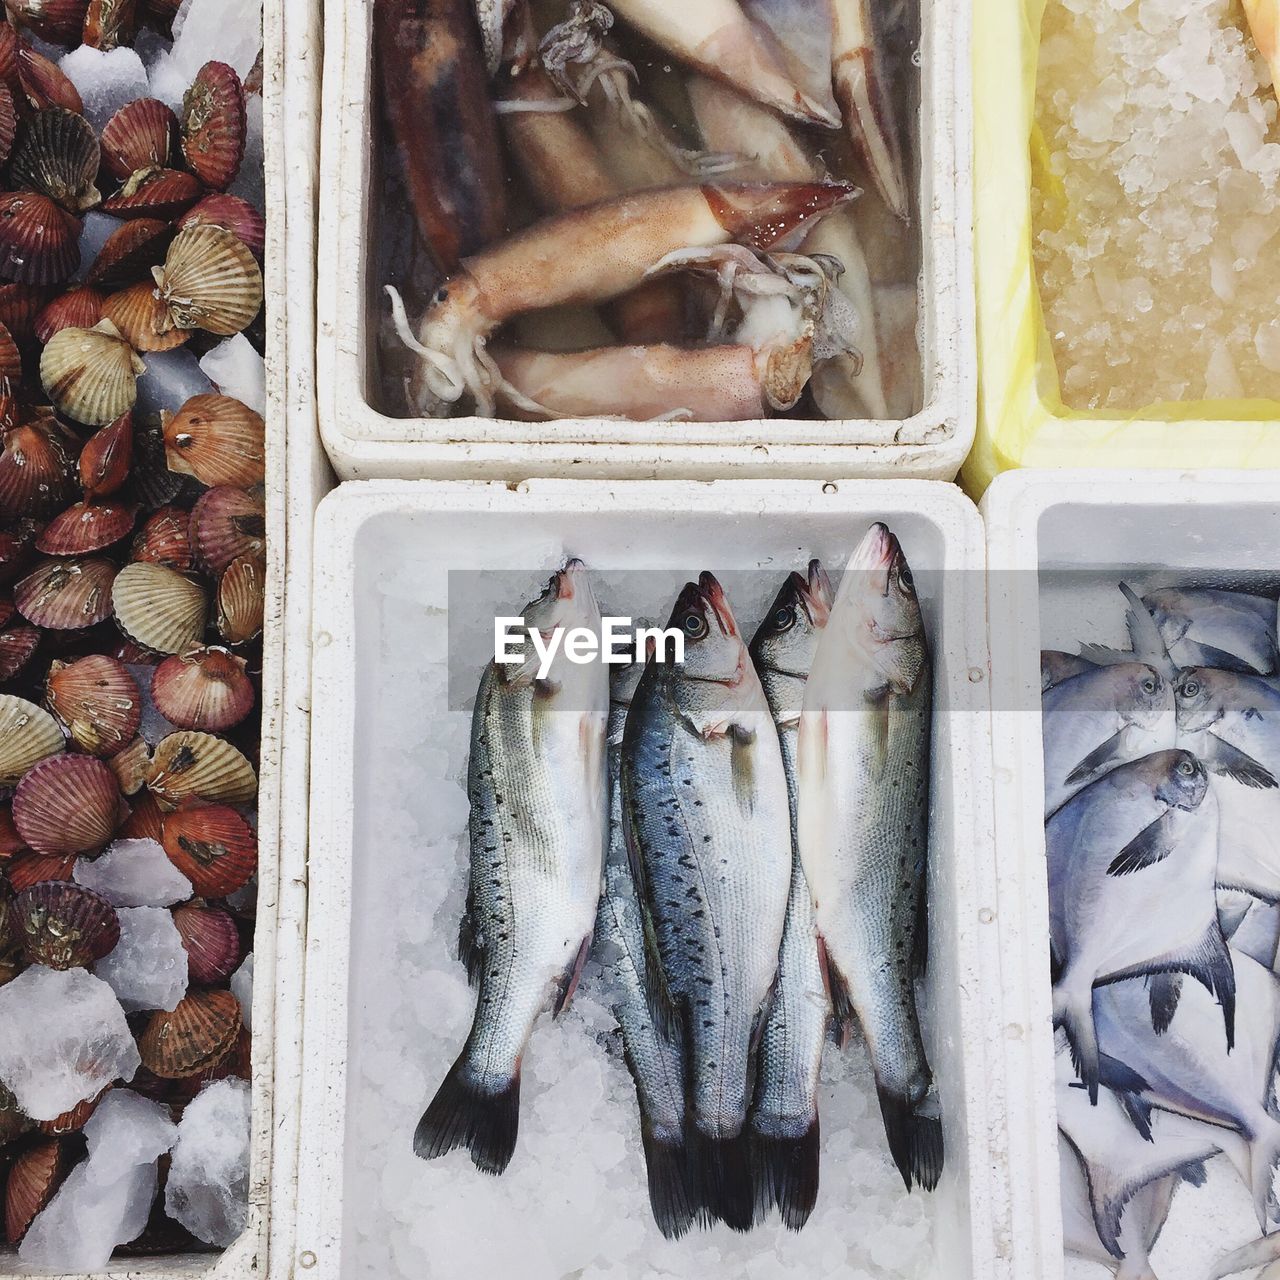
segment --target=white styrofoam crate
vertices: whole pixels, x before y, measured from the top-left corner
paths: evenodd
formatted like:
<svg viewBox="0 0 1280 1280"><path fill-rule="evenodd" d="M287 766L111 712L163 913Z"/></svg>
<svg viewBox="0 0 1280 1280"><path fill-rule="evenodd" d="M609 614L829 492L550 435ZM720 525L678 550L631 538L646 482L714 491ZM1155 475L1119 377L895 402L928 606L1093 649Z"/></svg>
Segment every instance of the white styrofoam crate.
<svg viewBox="0 0 1280 1280"><path fill-rule="evenodd" d="M473 417L397 419L373 408L365 389L372 342L369 227L378 210L371 182L371 139L379 117L372 84L372 3L326 5L321 217L318 293L319 335L318 385L321 434L341 478L491 478L517 481L532 476L627 478L706 478L779 475L954 478L971 446L976 426L971 229L970 7L929 0L923 4L919 224L922 253L919 327L924 365L924 409L906 421L805 421L781 418L727 424L639 422L585 419L530 424Z"/></svg>
<svg viewBox="0 0 1280 1280"><path fill-rule="evenodd" d="M689 571L767 568L778 576L817 553L836 575L870 521L883 518L899 534L921 588L935 663L934 784L930 818L932 1059L943 1101L949 1164L935 1204L936 1263L928 1274L950 1280L990 1280L1008 1275L1010 1171L1004 1149L1002 1063L988 1053L1000 1034L1000 1003L989 980L995 964L995 926L982 530L973 505L953 486L921 481L623 482L536 480L513 486L473 482L371 482L342 485L322 503L317 519L313 670L312 789L306 1011L296 1249L318 1280L355 1276L354 1240L378 1227L350 1216L356 1196L351 1151L361 1143L349 1117L361 1085L356 1065L363 939L389 926L374 917L368 868L394 843L422 847L457 830L458 813L442 814L430 803L412 819L386 816L387 770L404 767L404 749L387 720L410 714L430 749L450 752L449 769L460 768L466 750L457 707L425 675L442 661L448 606L444 572L456 569L517 569L536 577L549 546L587 556L602 578L620 569L659 569L672 599ZM407 662L423 684L388 698L388 662ZM405 565L429 564L441 591L415 587L408 605ZM406 1157L416 1112L404 1116L403 1150L386 1151L386 1162ZM822 1197L840 1196L840 1184L825 1179ZM431 930L432 911L422 911L422 929ZM675 1253L670 1274L685 1274Z"/></svg>
<svg viewBox="0 0 1280 1280"><path fill-rule="evenodd" d="M999 882L999 934L1005 1008L1003 1041L1008 1092L1008 1156L1017 1178L1013 1179L1013 1275L1061 1280L1064 1274L1059 1186L1044 820L1043 761L1040 708L1040 650L1091 640L1128 648L1118 581L1207 570L1219 573L1280 566L1280 473L1229 471L1170 472L1025 470L997 476L981 504L988 531L988 610L991 641L996 847ZM1205 1274L1206 1208L1183 1188L1154 1258L1161 1277ZM1243 1240L1218 1240L1220 1254Z"/></svg>

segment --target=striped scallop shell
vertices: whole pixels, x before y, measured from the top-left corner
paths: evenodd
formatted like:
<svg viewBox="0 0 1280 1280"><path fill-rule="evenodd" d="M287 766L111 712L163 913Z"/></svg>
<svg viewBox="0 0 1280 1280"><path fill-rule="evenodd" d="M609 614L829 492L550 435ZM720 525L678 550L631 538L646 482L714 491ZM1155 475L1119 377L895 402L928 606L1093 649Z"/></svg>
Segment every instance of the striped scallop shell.
<svg viewBox="0 0 1280 1280"><path fill-rule="evenodd" d="M20 117L13 89L7 81L0 80L0 164L4 163L11 153L16 136Z"/></svg>
<svg viewBox="0 0 1280 1280"><path fill-rule="evenodd" d="M223 982L229 978L240 962L241 950L238 928L232 916L221 908L193 902L176 907L172 914L188 957L189 975L192 982L205 985Z"/></svg>
<svg viewBox="0 0 1280 1280"><path fill-rule="evenodd" d="M32 191L19 191L0 196L0 279L21 283L41 285L56 285L68 280L80 263L80 222L46 195Z"/></svg>
<svg viewBox="0 0 1280 1280"><path fill-rule="evenodd" d="M51 664L46 686L47 704L66 727L73 742L83 751L102 757L113 756L128 746L137 734L141 719L142 695L137 683L122 662L105 655L93 654L69 663L56 661Z"/></svg>
<svg viewBox="0 0 1280 1280"><path fill-rule="evenodd" d="M86 498L100 499L116 492L128 478L132 456L133 434L132 413L126 413L98 431L84 445L78 461L80 483Z"/></svg>
<svg viewBox="0 0 1280 1280"><path fill-rule="evenodd" d="M7 520L43 514L65 503L73 492L72 461L65 435L52 416L20 426L15 426L5 433L0 458L0 518Z"/></svg>
<svg viewBox="0 0 1280 1280"><path fill-rule="evenodd" d="M89 0L5 0L5 6L11 21L15 26L32 32L44 40L63 45L79 44Z"/></svg>
<svg viewBox="0 0 1280 1280"><path fill-rule="evenodd" d="M247 758L226 740L199 731L181 730L162 739L155 749L149 787L164 807L175 808L185 800L198 799L229 805L250 803L257 794L257 777Z"/></svg>
<svg viewBox="0 0 1280 1280"><path fill-rule="evenodd" d="M0 681L10 681L23 670L35 655L41 643L42 635L39 629L22 623L16 623L0 632Z"/></svg>
<svg viewBox="0 0 1280 1280"><path fill-rule="evenodd" d="M261 559L251 556L237 558L228 566L220 579L216 599L216 624L219 635L229 645L242 645L252 640L262 631L265 608L265 569Z"/></svg>
<svg viewBox="0 0 1280 1280"><path fill-rule="evenodd" d="M135 539L129 557L136 562L159 564L182 573L190 571L195 566L190 537L190 514L175 506L166 505L157 510L146 522Z"/></svg>
<svg viewBox="0 0 1280 1280"><path fill-rule="evenodd" d="M203 189L198 179L184 171L168 168L138 170L120 189L103 203L102 210L120 218L174 219L191 207L201 196Z"/></svg>
<svg viewBox="0 0 1280 1280"><path fill-rule="evenodd" d="M182 216L176 224L179 230L200 225L218 226L237 236L254 254L261 261L265 249L266 223L263 214L242 197L224 193L213 193L203 198Z"/></svg>
<svg viewBox="0 0 1280 1280"><path fill-rule="evenodd" d="M144 787L151 770L151 751L145 739L138 735L121 750L108 758L108 763L116 776L122 792L127 796L135 796ZM124 838L122 831L118 837Z"/></svg>
<svg viewBox="0 0 1280 1280"><path fill-rule="evenodd" d="M124 634L137 643L157 653L174 654L183 652L199 641L205 626L209 602L202 587L174 570L155 563L133 562L124 567L116 577L112 593L112 600L117 623Z"/></svg>
<svg viewBox="0 0 1280 1280"><path fill-rule="evenodd" d="M118 839L150 839L160 843L162 838L164 813L154 795L146 790L140 792L132 802L132 811L118 832ZM149 777L150 764L146 770Z"/></svg>
<svg viewBox="0 0 1280 1280"><path fill-rule="evenodd" d="M0 694L0 786L12 787L39 762L64 752L66 741L62 730L49 712L33 703L13 695Z"/></svg>
<svg viewBox="0 0 1280 1280"><path fill-rule="evenodd" d="M220 486L208 490L197 502L191 511L191 539L197 562L210 573L219 574L236 559L247 557L263 558L266 544L265 511L262 498L247 490L228 486Z"/></svg>
<svg viewBox="0 0 1280 1280"><path fill-rule="evenodd" d="M182 328L198 328L220 336L231 336L241 331L254 320L263 303L263 276L253 253L232 233L216 226L200 225L179 232L169 248L164 265L152 270L173 324Z"/></svg>
<svg viewBox="0 0 1280 1280"><path fill-rule="evenodd" d="M87 755L61 754L45 760L30 769L18 784L13 797L13 818L19 833L33 851L52 856L81 855L100 851L112 838L120 821L127 812L115 775L103 761Z"/></svg>
<svg viewBox="0 0 1280 1280"><path fill-rule="evenodd" d="M43 529L36 542L37 549L47 554L61 556L77 556L103 549L126 538L133 531L137 512L137 504L107 500L96 503L79 502L60 513Z"/></svg>
<svg viewBox="0 0 1280 1280"><path fill-rule="evenodd" d="M48 298L48 291L34 284L11 283L0 283L0 320L20 346L30 345L35 340L35 322Z"/></svg>
<svg viewBox="0 0 1280 1280"><path fill-rule="evenodd" d="M208 647L191 650L168 658L157 667L153 675L152 696L157 708L165 718L177 727L218 732L224 731L243 721L253 707L254 699L253 685L246 672L246 661L222 648Z"/></svg>
<svg viewBox="0 0 1280 1280"><path fill-rule="evenodd" d="M78 286L60 294L49 302L35 319L35 337L42 344L47 343L58 331L69 327L90 328L101 319L105 295L99 290L90 286Z"/></svg>
<svg viewBox="0 0 1280 1280"><path fill-rule="evenodd" d="M88 284L111 291L142 280L150 280L152 268L162 262L174 234L168 222L153 218L138 217L123 224L109 235L85 276Z"/></svg>
<svg viewBox="0 0 1280 1280"><path fill-rule="evenodd" d="M49 1138L36 1143L17 1156L10 1167L5 1187L5 1234L7 1242L12 1245L20 1242L38 1213L46 1207L56 1192L67 1171L67 1162L63 1156L61 1145L55 1138Z"/></svg>
<svg viewBox="0 0 1280 1280"><path fill-rule="evenodd" d="M250 486L262 483L265 477L265 424L262 416L237 399L218 394L202 394L187 400L178 413L161 417L169 469L191 475L207 486Z"/></svg>
<svg viewBox="0 0 1280 1280"><path fill-rule="evenodd" d="M91 328L66 328L55 334L42 353L40 367L42 385L56 407L77 421L89 426L105 426L133 408L137 397L136 379L145 371L145 364L110 320L104 319Z"/></svg>
<svg viewBox="0 0 1280 1280"><path fill-rule="evenodd" d="M15 900L13 907L24 953L29 962L60 970L88 967L112 951L120 939L119 918L111 904L97 893L73 882L43 882L23 891ZM69 1114L66 1122L71 1123L75 1117Z"/></svg>
<svg viewBox="0 0 1280 1280"><path fill-rule="evenodd" d="M95 184L101 158L97 136L84 117L58 106L35 113L24 122L10 161L10 177L14 186L41 192L70 212L78 215L99 204L102 197Z"/></svg>
<svg viewBox="0 0 1280 1280"><path fill-rule="evenodd" d="M256 871L258 850L256 834L241 815L225 804L185 804L175 811L165 815L161 840L169 860L191 881L197 895L209 898L224 897L235 892L246 884Z"/></svg>
<svg viewBox="0 0 1280 1280"><path fill-rule="evenodd" d="M137 27L139 0L89 0L82 33L82 40L85 45L105 51L118 47L123 41L131 39Z"/></svg>
<svg viewBox="0 0 1280 1280"><path fill-rule="evenodd" d="M114 323L126 340L139 352L169 351L182 345L191 337L191 330L176 329L169 323L167 307L160 300L155 285L148 281L141 281L109 296L104 305L103 316Z"/></svg>
<svg viewBox="0 0 1280 1280"><path fill-rule="evenodd" d="M51 880L68 881L72 880L74 869L78 860L77 855L62 856L28 853L17 856L8 864L5 874L13 890L18 893L36 884Z"/></svg>
<svg viewBox="0 0 1280 1280"><path fill-rule="evenodd" d="M137 1044L143 1065L156 1076L167 1079L181 1079L216 1065L232 1050L240 1033L242 1018L239 1003L228 990L196 990L188 993L172 1012L159 1011L153 1015Z"/></svg>
<svg viewBox="0 0 1280 1280"><path fill-rule="evenodd" d="M110 615L112 607L112 585L117 569L108 559L90 556L70 559L45 559L39 562L34 571L15 586L14 597L18 609L28 621L44 629L61 631L78 630L96 625Z"/></svg>
<svg viewBox="0 0 1280 1280"><path fill-rule="evenodd" d="M135 172L168 166L171 153L172 139L177 127L177 118L167 105L153 98L141 98L122 106L103 127L101 143L104 164L111 175L122 182L127 181Z"/></svg>
<svg viewBox="0 0 1280 1280"><path fill-rule="evenodd" d="M17 49L18 59L17 77L22 93L30 107L36 110L58 107L82 115L85 107L81 96L75 85L57 64L25 42L19 42Z"/></svg>
<svg viewBox="0 0 1280 1280"><path fill-rule="evenodd" d="M233 68L224 63L212 61L202 67L184 97L181 125L181 140L183 153L189 167L206 185L215 190L222 190L229 186L238 172L244 156L247 128L245 94L239 78Z"/></svg>

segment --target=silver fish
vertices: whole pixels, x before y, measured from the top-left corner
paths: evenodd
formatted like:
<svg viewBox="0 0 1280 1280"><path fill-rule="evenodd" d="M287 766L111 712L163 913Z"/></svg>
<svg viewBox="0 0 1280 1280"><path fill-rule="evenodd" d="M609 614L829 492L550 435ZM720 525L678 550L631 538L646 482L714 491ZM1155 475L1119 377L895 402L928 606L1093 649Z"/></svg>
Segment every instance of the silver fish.
<svg viewBox="0 0 1280 1280"><path fill-rule="evenodd" d="M753 1052L776 978L790 879L791 862L786 780L777 733L757 674L720 585L710 573L684 587L668 624L686 636L683 663L650 661L637 687L624 732L621 766L624 812L635 878L643 899L655 957L650 985L657 1014L682 1026L687 1056L687 1143L699 1202L734 1229L747 1230L754 1220L755 1198L745 1126L751 1096Z"/></svg>
<svg viewBox="0 0 1280 1280"><path fill-rule="evenodd" d="M458 950L478 991L475 1017L466 1045L420 1121L413 1147L422 1158L435 1158L456 1147L467 1147L476 1166L487 1173L502 1173L514 1152L518 1128L521 1061L536 1019L550 1006L559 1014L570 998L589 949L600 893L607 831L604 765L608 686L604 664L569 662L561 649L545 680L537 678L538 661L527 639L522 660L485 668L474 709L469 767L471 874ZM586 627L599 633L601 618L584 566L572 559L524 611L525 623L548 637L558 628Z"/></svg>
<svg viewBox="0 0 1280 1280"><path fill-rule="evenodd" d="M833 600L830 584L818 561L812 560L806 575L791 573L752 640L750 651L777 727L787 781L793 841L791 879L775 998L760 1041L755 1098L750 1115L757 1188L762 1212L776 1206L788 1228L801 1230L815 1205L819 1182L818 1079L831 1016L820 963L812 904L795 840L796 806L796 742L806 679Z"/></svg>
<svg viewBox="0 0 1280 1280"><path fill-rule="evenodd" d="M1094 995L1094 1014L1101 1051L1124 1062L1146 1081L1146 1094L1157 1106L1237 1133L1244 1141L1240 1146L1224 1143L1224 1151L1252 1192L1258 1220L1264 1231L1274 1204L1271 1181L1280 1156L1280 1120L1276 1119L1273 1086L1280 1031L1280 984L1273 974L1243 953L1231 953L1240 1004L1250 1015L1241 1019L1234 1048L1229 1051L1220 1032L1221 1012L1210 992L1188 983L1165 1030L1158 1034L1147 1015L1149 993L1143 980L1129 980L1099 988Z"/></svg>
<svg viewBox="0 0 1280 1280"><path fill-rule="evenodd" d="M907 1186L935 1187L943 1165L942 1126L916 1008L915 981L925 966L930 738L931 664L912 574L896 538L883 524L875 524L850 557L817 651L805 693L797 744L798 842L814 905L836 1020L847 1029L856 1015L871 1055L890 1152Z"/></svg>
<svg viewBox="0 0 1280 1280"><path fill-rule="evenodd" d="M1044 748L1046 816L1052 813L1096 777L1114 766L1175 745L1176 731L1173 688L1156 669L1145 664L1131 663L1093 669L1057 684L1042 695L1042 727Z"/></svg>
<svg viewBox="0 0 1280 1280"><path fill-rule="evenodd" d="M1096 665L1082 656L1056 650L1046 650L1041 653L1041 688L1043 692L1077 675L1096 669Z"/></svg>
<svg viewBox="0 0 1280 1280"><path fill-rule="evenodd" d="M1162 1031L1176 1007L1179 985L1173 974L1190 973L1221 999L1228 1046L1233 1039L1235 998L1231 962L1217 915L1213 888L1217 856L1217 808L1203 765L1187 751L1163 751L1113 770L1069 800L1046 824L1052 951L1059 967L1054 985L1054 1019L1070 1039L1079 1073L1094 1100L1099 1086L1099 1059L1091 1008L1094 984L1142 974L1152 975L1149 1021Z"/></svg>
<svg viewBox="0 0 1280 1280"><path fill-rule="evenodd" d="M1200 667L1181 671L1175 685L1178 744L1195 752L1211 771L1246 786L1275 790L1280 772L1280 692L1267 680L1231 672Z"/></svg>

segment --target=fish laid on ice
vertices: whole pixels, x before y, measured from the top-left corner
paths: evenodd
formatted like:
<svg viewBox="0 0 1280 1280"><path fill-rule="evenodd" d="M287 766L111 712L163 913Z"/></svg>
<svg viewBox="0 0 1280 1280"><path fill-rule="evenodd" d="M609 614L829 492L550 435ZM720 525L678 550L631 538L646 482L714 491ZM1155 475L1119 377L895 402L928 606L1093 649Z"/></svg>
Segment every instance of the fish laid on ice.
<svg viewBox="0 0 1280 1280"><path fill-rule="evenodd" d="M1173 974L1190 973L1221 1001L1226 1046L1232 1043L1235 1003L1231 961L1218 919L1214 893L1217 852L1217 808L1203 765L1189 752L1170 749L1121 766L1080 791L1047 821L1046 832L1052 949L1058 968L1054 989L1054 1021L1067 1031L1079 1073L1092 1098L1097 1098L1100 1069L1090 1001L1095 984L1141 974L1151 975L1151 1004L1147 1020L1161 1030L1167 1025L1180 988Z"/></svg>
<svg viewBox="0 0 1280 1280"><path fill-rule="evenodd" d="M476 1013L465 1047L417 1126L413 1149L425 1159L465 1146L479 1169L501 1174L513 1155L518 1129L521 1061L536 1019L550 1006L558 1013L568 1002L589 948L599 898L606 838L605 732L609 685L604 664L569 662L561 647L545 679L537 679L538 659L528 638L523 661L488 665L482 678L473 715L469 770L471 877L458 948L477 991ZM572 559L524 611L525 623L548 637L558 628L584 627L599 633L601 618L584 566Z"/></svg>
<svg viewBox="0 0 1280 1280"><path fill-rule="evenodd" d="M931 685L931 664L913 578L898 541L883 524L874 525L851 556L816 653L804 699L797 746L798 844L813 900L836 1018L847 1028L856 1015L870 1050L890 1152L907 1185L936 1186L943 1164L942 1126L916 1008L915 982L925 965Z"/></svg>
<svg viewBox="0 0 1280 1280"><path fill-rule="evenodd" d="M745 1231L754 1220L755 1198L745 1127L751 1097L753 1053L776 978L791 876L791 845L786 782L779 739L759 680L722 588L711 573L683 589L668 624L685 634L684 662L651 660L636 689L624 732L621 765L623 804L635 879L646 909L648 934L657 948L650 981L656 1019L674 1021L683 1030L687 1059L686 1136L690 1149L690 1176L701 1204L732 1227Z"/></svg>
<svg viewBox="0 0 1280 1280"><path fill-rule="evenodd" d="M830 582L816 559L805 574L791 573L752 640L750 650L778 731L787 781L793 844L791 880L775 995L760 1041L755 1095L750 1118L757 1195L763 1212L775 1206L788 1226L799 1231L813 1211L819 1184L818 1078L830 1021L830 1009L819 958L812 903L795 841L796 803L796 742L806 680L832 601Z"/></svg>

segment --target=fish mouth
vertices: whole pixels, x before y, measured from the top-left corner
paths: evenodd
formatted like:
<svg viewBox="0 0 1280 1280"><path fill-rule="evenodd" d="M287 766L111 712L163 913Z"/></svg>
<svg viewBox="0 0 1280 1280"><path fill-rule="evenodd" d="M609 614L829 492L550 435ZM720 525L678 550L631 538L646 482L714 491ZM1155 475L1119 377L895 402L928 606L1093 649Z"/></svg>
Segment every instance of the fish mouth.
<svg viewBox="0 0 1280 1280"><path fill-rule="evenodd" d="M885 524L878 522L870 527L850 558L846 571L869 573L887 573L897 556L901 554L898 540Z"/></svg>
<svg viewBox="0 0 1280 1280"><path fill-rule="evenodd" d="M723 635L727 638L734 638L738 636L736 621L729 605L723 589L713 574L705 570L699 577L696 590L709 607L712 614Z"/></svg>
<svg viewBox="0 0 1280 1280"><path fill-rule="evenodd" d="M817 628L823 628L829 619L833 600L833 592L829 578L818 559L812 559L807 568L807 576L803 577L798 573L793 575L798 595L806 610L812 625Z"/></svg>
<svg viewBox="0 0 1280 1280"><path fill-rule="evenodd" d="M575 599L580 585L587 585L587 568L584 561L576 557L569 557L555 576L557 600L567 602Z"/></svg>

